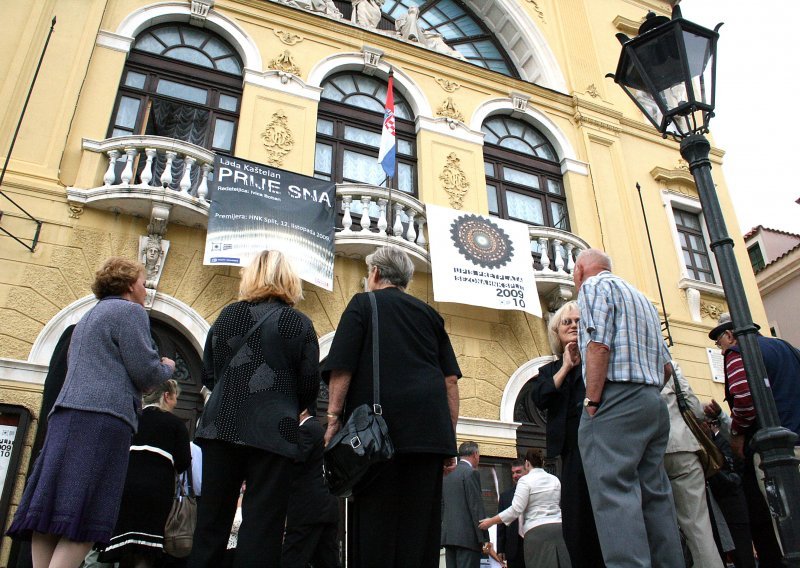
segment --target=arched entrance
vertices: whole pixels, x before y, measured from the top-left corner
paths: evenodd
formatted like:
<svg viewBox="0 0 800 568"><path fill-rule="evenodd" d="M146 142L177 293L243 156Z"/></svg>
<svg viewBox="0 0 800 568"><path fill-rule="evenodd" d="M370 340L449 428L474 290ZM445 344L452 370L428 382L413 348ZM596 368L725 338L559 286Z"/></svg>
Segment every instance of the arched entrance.
<svg viewBox="0 0 800 568"><path fill-rule="evenodd" d="M181 391L174 414L183 420L192 440L194 436L196 422L203 410L204 398L201 391L203 387L203 368L201 359L187 338L171 326L161 321L151 318L151 333L161 356L169 357L177 363L173 377L179 384Z"/></svg>

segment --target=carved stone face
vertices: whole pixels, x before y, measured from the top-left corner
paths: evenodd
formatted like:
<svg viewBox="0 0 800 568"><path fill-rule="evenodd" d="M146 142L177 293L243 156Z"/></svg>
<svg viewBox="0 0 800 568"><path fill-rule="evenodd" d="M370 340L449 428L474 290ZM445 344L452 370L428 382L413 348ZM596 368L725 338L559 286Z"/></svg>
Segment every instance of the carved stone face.
<svg viewBox="0 0 800 568"><path fill-rule="evenodd" d="M159 245L152 241L147 244L145 253L145 257L147 261L152 262L157 260L160 255L161 250Z"/></svg>

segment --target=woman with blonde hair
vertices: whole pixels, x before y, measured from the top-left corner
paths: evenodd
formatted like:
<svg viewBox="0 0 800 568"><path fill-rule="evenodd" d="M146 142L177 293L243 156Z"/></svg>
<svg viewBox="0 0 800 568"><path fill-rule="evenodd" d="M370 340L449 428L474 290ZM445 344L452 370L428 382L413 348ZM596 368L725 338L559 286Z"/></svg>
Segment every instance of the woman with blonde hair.
<svg viewBox="0 0 800 568"><path fill-rule="evenodd" d="M242 503L243 520L239 531L234 566L280 566L281 543L291 482L293 460L297 453L297 433L300 410L309 406L316 398L319 386L319 345L311 319L292 307L303 298L301 281L284 255L278 251L263 251L242 272L238 301L224 307L209 332L204 353L204 385L212 391L196 435L196 442L203 450L203 493L199 504L193 551L188 566L204 567L221 565L236 510L237 500L242 483L246 480L248 489Z"/></svg>
<svg viewBox="0 0 800 568"><path fill-rule="evenodd" d="M560 505L563 516L562 528L565 542L574 568L600 567L604 565L578 445L578 428L586 394L582 375L581 358L577 343L580 312L576 302L567 302L552 316L548 325L548 338L556 360L541 367L530 391L533 402L542 411L547 410L546 446L548 459L561 458L563 491Z"/></svg>
<svg viewBox="0 0 800 568"><path fill-rule="evenodd" d="M136 433L142 394L165 382L174 372L174 361L158 355L152 344L149 319L144 307L146 294L144 268L140 263L115 256L107 260L96 272L92 290L99 301L78 323L71 338L65 382L49 416L48 429L44 445L34 467L9 532L12 537L31 538L34 568L79 566L94 542L106 544L112 535L117 519L129 455L132 434Z"/></svg>
<svg viewBox="0 0 800 568"><path fill-rule="evenodd" d="M172 506L176 483L176 475L185 472L189 467L191 460L188 431L182 420L173 414L180 392L177 381L170 379L143 397L144 406L139 422L139 429L131 443L131 452L117 525L109 544L99 556L99 561L103 563L119 563L120 568L134 567L143 568L161 565L164 554L164 532L166 521Z"/></svg>

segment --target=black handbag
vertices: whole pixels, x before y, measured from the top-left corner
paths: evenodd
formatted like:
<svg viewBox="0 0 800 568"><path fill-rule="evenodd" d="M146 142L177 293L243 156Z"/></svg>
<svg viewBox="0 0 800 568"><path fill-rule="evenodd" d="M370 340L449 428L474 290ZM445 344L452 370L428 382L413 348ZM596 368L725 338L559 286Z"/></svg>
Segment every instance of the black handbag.
<svg viewBox="0 0 800 568"><path fill-rule="evenodd" d="M389 436L388 428L382 414L379 393L379 364L378 317L375 297L373 293L369 292L372 314L373 394L373 405L363 404L354 409L347 421L332 439L324 451L324 473L330 492L337 497L349 497L358 483L365 481L365 476L372 465L392 459L394 452L394 447Z"/></svg>

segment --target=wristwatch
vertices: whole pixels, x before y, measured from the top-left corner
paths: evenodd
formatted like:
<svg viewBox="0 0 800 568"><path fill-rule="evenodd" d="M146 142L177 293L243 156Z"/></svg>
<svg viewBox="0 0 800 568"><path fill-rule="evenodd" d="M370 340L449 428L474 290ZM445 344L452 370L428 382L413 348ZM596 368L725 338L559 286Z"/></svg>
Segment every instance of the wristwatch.
<svg viewBox="0 0 800 568"><path fill-rule="evenodd" d="M600 406L600 402L594 401L586 397L583 402L583 406L589 408L587 407L592 407L596 408Z"/></svg>

